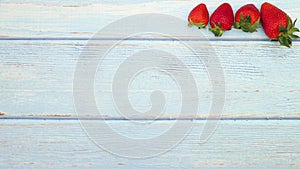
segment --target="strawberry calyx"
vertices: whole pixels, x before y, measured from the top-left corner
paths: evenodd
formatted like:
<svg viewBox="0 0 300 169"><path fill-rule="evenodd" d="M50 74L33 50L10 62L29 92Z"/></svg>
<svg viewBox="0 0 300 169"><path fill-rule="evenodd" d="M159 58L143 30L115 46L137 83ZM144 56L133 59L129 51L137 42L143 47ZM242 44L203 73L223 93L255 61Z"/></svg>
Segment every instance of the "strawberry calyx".
<svg viewBox="0 0 300 169"><path fill-rule="evenodd" d="M202 29L206 27L204 23L201 22L197 23L193 22L192 19L190 19L188 25L190 27L192 27L194 25L198 27L200 29Z"/></svg>
<svg viewBox="0 0 300 169"><path fill-rule="evenodd" d="M279 26L279 30L281 33L279 35L278 40L280 44L280 45L285 46L289 48L292 46L292 39L296 39L300 37L299 36L294 34L295 32L299 32L299 29L295 27L295 26L297 19L292 23L289 17L288 18L287 25L286 29L283 25Z"/></svg>
<svg viewBox="0 0 300 169"><path fill-rule="evenodd" d="M240 15L240 22L235 22L234 24L234 28L238 29L242 29L242 31L247 32L254 33L252 32L257 32L257 28L261 27L259 25L260 21L259 19L253 24L251 24L251 18L248 14L245 19L241 13Z"/></svg>
<svg viewBox="0 0 300 169"><path fill-rule="evenodd" d="M214 22L213 25L214 23L214 28L209 28L209 30L213 33L215 33L213 34L217 37L221 37L222 36L224 31L223 32L222 26L220 22L219 21L217 26Z"/></svg>

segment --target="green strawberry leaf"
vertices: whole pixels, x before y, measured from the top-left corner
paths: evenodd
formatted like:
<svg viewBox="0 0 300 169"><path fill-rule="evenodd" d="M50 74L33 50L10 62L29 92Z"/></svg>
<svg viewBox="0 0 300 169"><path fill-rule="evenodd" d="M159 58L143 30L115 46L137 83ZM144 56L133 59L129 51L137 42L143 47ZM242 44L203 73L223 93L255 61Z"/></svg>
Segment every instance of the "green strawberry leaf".
<svg viewBox="0 0 300 169"><path fill-rule="evenodd" d="M191 27L195 24L194 23L190 18L188 25L190 27Z"/></svg>
<svg viewBox="0 0 300 169"><path fill-rule="evenodd" d="M287 29L290 29L292 27L292 23L291 22L290 17L287 17L288 20L287 25Z"/></svg>
<svg viewBox="0 0 300 169"><path fill-rule="evenodd" d="M242 28L241 27L239 22L235 22L234 24L234 28L238 29Z"/></svg>
<svg viewBox="0 0 300 169"><path fill-rule="evenodd" d="M240 22L235 22L235 23L234 27L237 29L242 29L242 31L247 32L254 33L252 32L257 32L257 28L261 27L259 26L260 20L258 20L253 24L251 24L251 18L248 14L246 17L246 19L241 13L240 15Z"/></svg>
<svg viewBox="0 0 300 169"><path fill-rule="evenodd" d="M209 30L213 33L215 33L213 34L217 37L221 37L222 36L224 31L222 30L222 26L220 22L219 21L217 26L214 22L213 25L214 23L214 28L209 28Z"/></svg>
<svg viewBox="0 0 300 169"><path fill-rule="evenodd" d="M287 30L284 26L280 25L279 28L280 32L286 32Z"/></svg>
<svg viewBox="0 0 300 169"><path fill-rule="evenodd" d="M240 19L243 20L245 19L243 15L241 13L240 15Z"/></svg>
<svg viewBox="0 0 300 169"><path fill-rule="evenodd" d="M200 22L201 23L199 23L195 25L199 28L197 29L201 29L205 28L205 25L204 24Z"/></svg>
<svg viewBox="0 0 300 169"><path fill-rule="evenodd" d="M294 21L292 26L295 27L297 20L296 18L295 21Z"/></svg>
<svg viewBox="0 0 300 169"><path fill-rule="evenodd" d="M291 38L295 39L299 38L299 36L294 34L291 34Z"/></svg>
<svg viewBox="0 0 300 169"><path fill-rule="evenodd" d="M287 15L287 25L286 29L285 27L281 25L279 26L279 30L281 33L279 35L278 39L279 43L283 46L285 46L289 48L292 46L292 39L296 39L300 37L299 36L294 34L295 32L299 32L299 29L295 27L297 19L296 19L292 24L290 19Z"/></svg>
<svg viewBox="0 0 300 169"><path fill-rule="evenodd" d="M197 23L193 22L190 18L188 25L190 27L194 26L194 25L198 27L200 29L205 28L205 24L201 22L199 23Z"/></svg>

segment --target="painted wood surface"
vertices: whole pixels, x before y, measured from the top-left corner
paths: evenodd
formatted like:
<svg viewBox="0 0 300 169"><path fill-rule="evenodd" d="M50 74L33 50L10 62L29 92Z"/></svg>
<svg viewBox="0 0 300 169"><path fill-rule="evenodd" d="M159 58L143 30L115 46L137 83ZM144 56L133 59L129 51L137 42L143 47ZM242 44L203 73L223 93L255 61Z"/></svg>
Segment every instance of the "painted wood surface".
<svg viewBox="0 0 300 169"><path fill-rule="evenodd" d="M172 124L175 120L165 120L176 117L180 92L175 86L167 82L169 78L164 73L154 72L137 78L145 83L134 83L129 89L132 106L139 111L147 111L150 106L149 97L153 89L160 88L168 99L166 112L156 124L153 131L127 130L129 126L136 127L132 122L123 119L117 111L111 109L114 105L112 101L111 78L117 64L126 57L126 53L147 47L158 48L175 53L187 64L196 80L200 95L199 120L191 122L182 119L181 123L195 123L194 127L182 142L168 152L153 158L138 160L118 157L100 149L86 136L77 120L73 97L73 77L77 60L88 41L95 33L116 20L136 14L149 13L165 14L186 20L188 13L200 1L184 1L162 0L158 1L140 0L135 1L121 0L116 1L100 0L80 1L50 0L0 0L0 152L0 168L190 168L300 168L300 137L299 133L300 103L299 59L300 41L296 40L292 48L288 49L268 40L261 28L257 33L249 34L234 30L225 33L222 38L216 38L208 31L201 31L205 38L200 37L198 28L187 28L187 33L180 36L181 40L191 43L207 39L211 42L205 44L213 48L223 67L226 83L224 111L216 131L206 143L199 145L199 135L205 123L211 101L211 85L202 63L187 55L183 46L179 43L159 36L139 37L135 40L125 40L111 52L103 63L102 70L108 78L102 78L100 70L96 75L95 84L95 97L101 113L97 115L87 115L88 120L102 120L103 116L112 127L126 135L136 138L153 136ZM272 0L271 2L282 8L293 18L300 18L300 3L296 0L282 1ZM98 47L115 39L122 38L124 34L111 31L94 42L95 52ZM222 2L218 0L204 1L208 6L210 13ZM229 0L235 11L246 2ZM258 7L264 2L260 0L252 0ZM145 88L149 82L153 88ZM187 111L186 118L191 117Z"/></svg>
<svg viewBox="0 0 300 169"><path fill-rule="evenodd" d="M43 1L39 0L1 0L0 13L1 11L0 20L0 37L27 37L31 38L36 37L90 37L102 28L118 19L135 14L150 13L156 13L174 16L184 20L186 19L190 10L200 2L198 1L184 1L162 0L156 1L142 0L134 1L122 0L118 1L96 0L83 1L77 0L72 2L63 0L47 0ZM300 8L300 5L297 0L280 1L274 0L270 0L269 2L273 3L285 10L292 18L300 18L299 12ZM223 38L233 38L231 37L258 39L259 38L265 38L263 31L260 29L258 33L249 35L235 30L225 33ZM206 0L201 2L203 2L207 4L210 13L212 13L217 6L223 2L218 0ZM247 1L229 0L225 2L231 3L235 12L241 6ZM250 2L253 3L259 8L264 1L260 0L254 0ZM205 32L208 37L213 37L209 31ZM116 36L115 34L108 34L107 37ZM194 31L197 36L197 30L195 27Z"/></svg>
<svg viewBox="0 0 300 169"><path fill-rule="evenodd" d="M143 159L131 159L121 158L104 151L95 145L85 134L77 121L61 121L17 120L1 120L0 129L1 136L0 139L1 146L0 163L1 168L181 168L258 168L299 168L300 137L299 132L299 121L222 121L211 139L204 144L200 144L198 138L204 121L188 122L189 123L196 123L194 127L184 140L173 149L164 154L153 158ZM123 122L107 122L111 125L124 133L132 136L132 132L128 132L126 128L134 124ZM156 126L156 132L148 133L147 136L158 133L167 126L171 125L171 121L160 121ZM138 132L138 129L133 137L145 136L146 131Z"/></svg>
<svg viewBox="0 0 300 169"><path fill-rule="evenodd" d="M1 1L0 19L1 71L0 77L1 83L1 103L0 111L10 116L35 115L76 115L73 107L72 84L74 71L77 59L88 40L96 32L110 23L126 16L147 12L166 14L185 19L190 9L199 2L193 1L160 1L154 2L143 0L134 2L122 1L74 1L70 2L64 1ZM209 31L201 31L209 40L221 62L224 69L226 84L226 99L224 116L229 117L273 117L290 117L299 116L299 41L295 41L293 49L288 49L278 46L278 42L269 42L260 28L258 33L249 34L236 30L226 32L222 38L214 38ZM179 44L157 38L152 41L143 40L125 42L114 53L117 58L121 58L125 48L133 52L137 45L144 46L150 45L157 48L163 46L166 51L171 51L175 48L183 49ZM198 63L194 64L192 58L188 62L194 75L199 77L198 85L204 90L200 93L204 106L200 116L206 116L207 108L210 99L208 94L209 88L207 78ZM107 116L113 117L117 116L115 112L108 109L111 105L111 100L107 99L111 93L108 82L102 83L100 81L97 95L103 104L101 114ZM297 1L281 2L271 1L286 11L293 18L297 18L299 14L299 7ZM195 28L186 28L188 36L181 36L186 40L199 38L199 30ZM138 87L131 90L135 98L148 96L151 91L138 92L142 89ZM161 87L168 92L170 97L175 96L179 91L163 83ZM208 1L209 12L212 12L220 2L216 1ZM107 36L101 38L119 38L123 35L107 32ZM239 1L229 1L235 10L243 3ZM137 106L144 110L148 107L146 98ZM115 61L106 62L107 68L115 66ZM252 1L259 7L262 1ZM172 100L171 104L176 105L176 100ZM164 75L160 74L161 79L165 79Z"/></svg>
<svg viewBox="0 0 300 169"><path fill-rule="evenodd" d="M11 116L36 115L76 115L73 100L73 78L77 60L87 41L39 41L0 41L1 49L0 55L1 59L0 67L1 91L0 111ZM299 117L300 98L299 93L299 83L300 61L298 57L299 49L299 43L295 43L293 49L286 49L282 47L274 47L267 42L247 42L247 45L239 42L230 42L231 46L226 42L212 42L224 70L226 84L226 95L224 117ZM188 65L190 70L195 77L198 88L201 105L199 117L206 117L211 100L211 84L201 62L192 57L186 57L185 50L180 43L172 42L171 47L169 41L146 41L125 41L121 46L114 49L107 57L101 66L101 70L96 75L95 81L96 99L102 115L110 117L120 117L116 111L111 111L113 104L111 87L113 74L116 70L120 61L127 57L124 53L124 50L134 51L139 48L150 45L151 47L169 51L176 47L176 54ZM180 90L175 85L167 82L172 80L165 74L157 72L152 72L136 78L137 84L128 88L131 95L132 106L142 111L148 110L150 95L155 88L165 91L165 96L171 99L167 101L169 108L166 113L172 116L172 112L180 108L175 106L180 100L174 98L179 98ZM153 80L152 88L147 87L151 80ZM103 79L102 73L107 77ZM148 80L151 75L155 77ZM94 46L97 50L98 44Z"/></svg>

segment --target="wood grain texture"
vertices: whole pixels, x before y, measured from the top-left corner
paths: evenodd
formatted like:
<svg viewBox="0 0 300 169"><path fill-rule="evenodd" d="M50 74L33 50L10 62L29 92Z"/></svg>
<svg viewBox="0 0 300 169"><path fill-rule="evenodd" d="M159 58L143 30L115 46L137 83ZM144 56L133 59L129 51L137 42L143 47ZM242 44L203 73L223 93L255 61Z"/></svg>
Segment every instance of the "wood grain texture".
<svg viewBox="0 0 300 169"><path fill-rule="evenodd" d="M133 138L153 137L161 134L176 121L180 91L168 76L161 72L151 71L137 77L129 87L130 100L134 109L143 112L151 108L150 95L154 88L163 91L167 99L166 110L159 120L155 121L152 130L144 130L131 121L125 120L114 108L111 85L114 71L118 68L118 64L132 53L141 49L160 49L178 56L189 68L196 80L200 102L198 121L182 120L178 123L193 123L194 127L181 143L169 151L156 157L138 160L118 157L103 150L93 143L84 132L76 118L73 95L73 78L77 60L87 43L92 43L91 57L106 45L111 45L111 40L122 40L124 34L110 31L95 41L87 41L97 32L109 24L127 16L145 13L156 13L170 15L186 20L189 11L200 1L162 0L158 1L142 0L131 1L127 0L112 1L108 0L43 0L0 0L0 147L0 168L126 168L130 169L151 168L189 168L300 168L300 136L299 132L300 106L300 58L300 41L296 40L292 49L280 47L277 42L269 42L261 28L257 33L249 34L234 29L225 33L222 38L216 38L207 30L200 31L196 28L189 28L185 25L187 31L178 37L189 44L200 43L202 48L213 48L222 65L226 82L226 93L225 108L217 129L210 139L203 144L199 144L199 136L202 131L211 103L211 85L203 64L188 53L183 45L169 38L158 36L139 37L123 41L110 52L102 63L95 77L95 97L100 114L86 114L86 118L92 123L96 120L107 123L116 131ZM300 3L296 0L281 1L269 0L285 11L293 18L300 18ZM222 1L217 0L205 1L211 14ZM228 0L235 11L246 2L235 0ZM262 0L254 0L250 2L260 7ZM191 115L186 111L187 120ZM149 123L140 119L139 123ZM112 138L110 142L118 142ZM180 66L174 69L180 71ZM289 120L277 120L284 118ZM101 118L110 119L105 121Z"/></svg>
<svg viewBox="0 0 300 169"><path fill-rule="evenodd" d="M15 0L11 1L7 0L2 0L0 6L0 36L3 37L85 37L92 37L94 33L95 33L110 23L124 17L136 14L149 13L156 13L174 16L184 20L186 19L190 10L200 2L196 1L183 1L163 0L154 2L147 0L141 0L133 2L127 0L117 1L95 0L97 1L80 1L78 0L70 2L62 0L48 1L32 0ZM299 12L300 6L297 0L282 1L272 0L270 2L275 4L284 10L293 18L300 18ZM253 38L251 39L266 38L261 28L258 33L251 34L251 35L234 30L225 33L223 38ZM211 14L217 6L223 2L216 0L209 1L207 0L202 2L206 3ZM244 2L236 0L229 0L225 2L231 3L235 12ZM253 0L252 2L259 8L263 1L259 0ZM197 36L198 29L193 28L189 30L195 32L195 36ZM213 37L209 31L205 31L205 35L209 37ZM107 37L116 36L113 34L108 34Z"/></svg>
<svg viewBox="0 0 300 169"><path fill-rule="evenodd" d="M299 168L300 161L300 136L298 130L300 126L298 121L222 121L213 136L204 144L199 143L199 134L205 121L196 121L193 129L185 139L173 149L161 155L151 158L137 160L118 157L102 150L89 140L81 128L77 121L66 121L14 120L1 120L0 127L1 136L0 141L1 146L0 161L1 168L179 168L187 168L191 169L196 168L273 168ZM140 131L135 127L133 132L126 129L130 126L136 125L129 122L108 122L111 126L126 135L135 138L154 135L161 132L166 127L171 125L171 121L162 121L155 124L155 131Z"/></svg>
<svg viewBox="0 0 300 169"><path fill-rule="evenodd" d="M247 42L247 45L239 42L230 42L231 46L226 42L211 42L222 65L226 82L226 95L224 117L299 117L300 98L299 93L299 63L298 54L300 49L299 44L295 43L292 49L279 48L271 42ZM1 60L0 67L1 71L0 76L1 93L0 111L12 116L33 115L76 115L73 100L73 78L77 60L87 41L0 41L1 49L0 56ZM96 99L102 115L113 117L119 117L118 113L112 110L113 104L111 87L114 74L122 60L128 57L127 55L137 50L144 49L146 45L151 48L158 48L173 53L185 62L195 78L198 87L201 107L199 111L201 117L206 117L211 100L211 84L202 62L185 53L185 48L180 43L165 41L146 41L126 41L113 49L100 66L101 68L95 76L95 83ZM181 91L169 81L173 81L166 74L159 72L150 72L136 78L136 82L129 87L130 95L133 107L141 111L149 110L149 99L151 92L155 89L159 89L165 92L167 98L169 98L166 116L171 116L177 110ZM98 47L104 42L93 42L95 51L90 54L96 54Z"/></svg>

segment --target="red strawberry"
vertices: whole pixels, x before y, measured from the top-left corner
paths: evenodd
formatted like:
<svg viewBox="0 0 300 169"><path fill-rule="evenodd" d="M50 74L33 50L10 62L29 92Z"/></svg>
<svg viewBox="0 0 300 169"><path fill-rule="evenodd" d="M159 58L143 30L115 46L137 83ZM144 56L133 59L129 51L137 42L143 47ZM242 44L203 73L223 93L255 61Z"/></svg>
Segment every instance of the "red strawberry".
<svg viewBox="0 0 300 169"><path fill-rule="evenodd" d="M224 3L218 7L211 16L210 21L211 28L209 30L215 34L215 36L219 37L222 36L223 32L231 29L234 23L234 16L232 8L229 3Z"/></svg>
<svg viewBox="0 0 300 169"><path fill-rule="evenodd" d="M290 17L283 11L275 6L267 2L266 2L262 4L261 9L262 26L263 26L265 33L271 40L277 40L281 43L280 44L287 47L291 47L292 45L292 39L299 38L299 36L292 34L295 32L299 32L299 29L295 27L296 19L294 23L292 23L292 21Z"/></svg>
<svg viewBox="0 0 300 169"><path fill-rule="evenodd" d="M235 22L234 27L238 29L241 29L245 32L254 32L258 31L256 30L259 26L260 18L260 13L258 9L252 4L248 4L244 6L243 6L236 12L235 17Z"/></svg>
<svg viewBox="0 0 300 169"><path fill-rule="evenodd" d="M202 3L193 8L188 17L189 26L193 26L194 25L198 27L199 29L204 28L207 26L209 19L209 14L207 8L205 4Z"/></svg>

